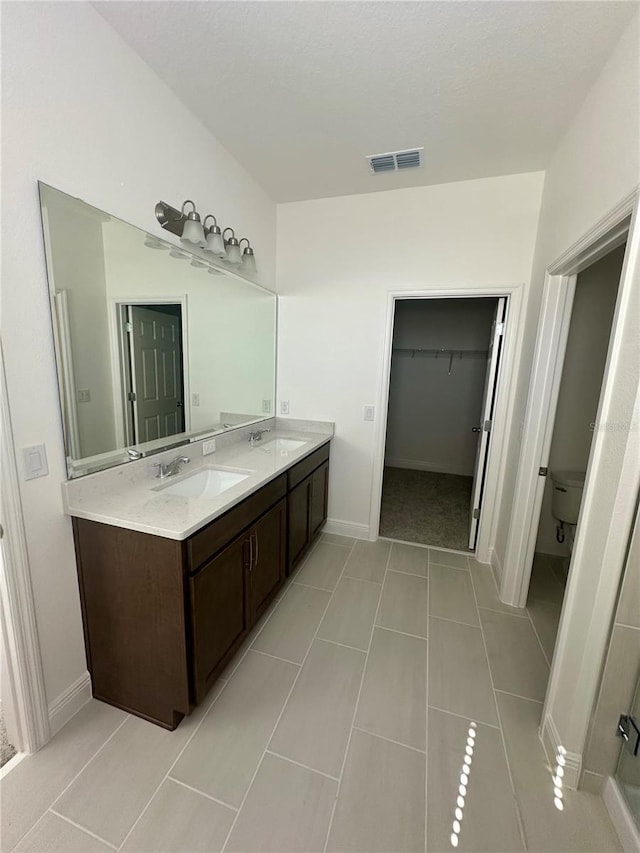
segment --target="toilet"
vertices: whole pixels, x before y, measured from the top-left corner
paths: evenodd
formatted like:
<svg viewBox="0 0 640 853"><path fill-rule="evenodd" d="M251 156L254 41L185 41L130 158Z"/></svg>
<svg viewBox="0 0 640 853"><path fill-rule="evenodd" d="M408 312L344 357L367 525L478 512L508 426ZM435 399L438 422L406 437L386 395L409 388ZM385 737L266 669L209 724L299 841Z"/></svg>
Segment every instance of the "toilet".
<svg viewBox="0 0 640 853"><path fill-rule="evenodd" d="M562 543L567 537L569 548L569 555L566 562L568 566L575 536L575 531L582 499L585 477L585 472L570 470L551 471L552 489L552 503L551 512L557 523L557 540Z"/></svg>

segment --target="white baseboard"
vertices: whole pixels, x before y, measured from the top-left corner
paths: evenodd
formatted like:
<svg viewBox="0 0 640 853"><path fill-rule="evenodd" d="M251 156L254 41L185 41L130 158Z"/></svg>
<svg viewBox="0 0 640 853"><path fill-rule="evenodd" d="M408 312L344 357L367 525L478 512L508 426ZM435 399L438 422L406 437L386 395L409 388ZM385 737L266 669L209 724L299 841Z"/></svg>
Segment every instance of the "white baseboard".
<svg viewBox="0 0 640 853"><path fill-rule="evenodd" d="M90 673L86 672L50 703L48 707L49 723L52 736L57 732L90 700L92 695Z"/></svg>
<svg viewBox="0 0 640 853"><path fill-rule="evenodd" d="M564 766L563 786L572 789L577 789L580 778L582 766L582 755L567 751L563 746L555 724L551 716L547 716L543 723L540 734L543 746L550 766L554 768L559 764L558 758L561 754L564 759Z"/></svg>
<svg viewBox="0 0 640 853"><path fill-rule="evenodd" d="M390 467L413 470L425 471L429 471L437 473L445 473L469 477L473 477L473 471L469 472L468 470L455 469L455 466L444 466L434 463L408 459L396 458L385 458L384 463L385 467Z"/></svg>
<svg viewBox="0 0 640 853"><path fill-rule="evenodd" d="M603 798L610 818L618 835L624 853L640 853L640 831L631 813L616 781L613 777L608 777L603 792Z"/></svg>
<svg viewBox="0 0 640 853"><path fill-rule="evenodd" d="M349 522L328 518L324 527L323 532L350 537L365 540L370 540L370 529L368 525Z"/></svg>

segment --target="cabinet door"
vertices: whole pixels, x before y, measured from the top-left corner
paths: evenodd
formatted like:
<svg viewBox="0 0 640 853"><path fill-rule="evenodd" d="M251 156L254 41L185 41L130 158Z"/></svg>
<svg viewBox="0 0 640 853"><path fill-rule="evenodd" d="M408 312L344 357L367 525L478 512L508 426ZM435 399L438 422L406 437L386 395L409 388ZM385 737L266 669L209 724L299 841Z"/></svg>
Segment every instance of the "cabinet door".
<svg viewBox="0 0 640 853"><path fill-rule="evenodd" d="M289 572L295 566L304 554L311 541L310 524L310 508L312 477L309 476L288 493L288 521L289 525L288 536L288 568Z"/></svg>
<svg viewBox="0 0 640 853"><path fill-rule="evenodd" d="M318 535L327 517L329 464L325 461L312 475L310 511L310 535L312 540Z"/></svg>
<svg viewBox="0 0 640 853"><path fill-rule="evenodd" d="M194 701L199 704L217 676L224 658L233 651L240 642L248 629L248 614L245 578L248 574L250 546L248 536L245 532L189 579L191 604L191 629L193 648L194 686Z"/></svg>
<svg viewBox="0 0 640 853"><path fill-rule="evenodd" d="M285 578L286 558L286 501L282 500L261 518L251 530L253 562L250 571L250 607L252 623L260 616Z"/></svg>

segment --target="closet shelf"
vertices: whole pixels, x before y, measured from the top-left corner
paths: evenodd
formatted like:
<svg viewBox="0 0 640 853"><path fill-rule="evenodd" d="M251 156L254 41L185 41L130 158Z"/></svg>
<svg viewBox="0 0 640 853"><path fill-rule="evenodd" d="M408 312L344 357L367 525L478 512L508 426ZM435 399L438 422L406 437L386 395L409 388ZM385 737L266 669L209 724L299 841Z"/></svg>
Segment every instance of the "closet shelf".
<svg viewBox="0 0 640 853"><path fill-rule="evenodd" d="M443 356L464 358L465 357L482 357L486 358L488 355L488 350L445 349L445 348L438 349L408 348L397 348L393 347L393 354L409 355L412 357L416 356L436 357Z"/></svg>

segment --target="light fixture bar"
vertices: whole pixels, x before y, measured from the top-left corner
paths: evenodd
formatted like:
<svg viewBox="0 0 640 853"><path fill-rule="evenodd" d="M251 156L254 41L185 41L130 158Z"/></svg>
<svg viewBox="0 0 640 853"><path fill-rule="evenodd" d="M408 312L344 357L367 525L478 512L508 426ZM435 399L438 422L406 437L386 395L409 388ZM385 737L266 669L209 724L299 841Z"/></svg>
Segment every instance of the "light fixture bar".
<svg viewBox="0 0 640 853"><path fill-rule="evenodd" d="M180 210L174 208L170 205L160 200L155 207L155 215L162 228L180 237L182 235L184 224L184 218Z"/></svg>

